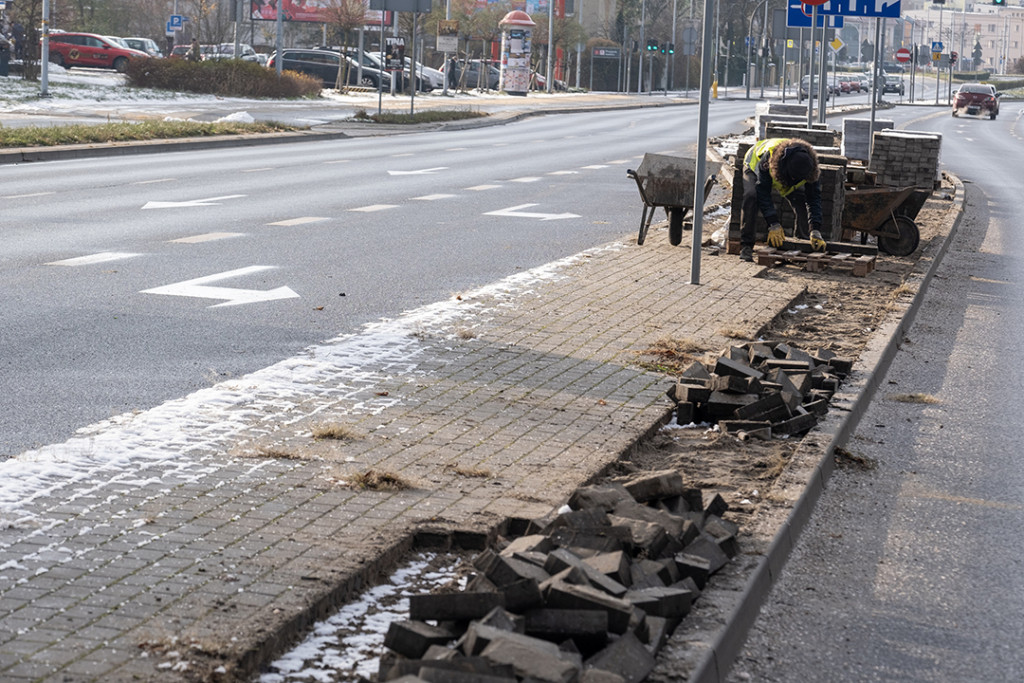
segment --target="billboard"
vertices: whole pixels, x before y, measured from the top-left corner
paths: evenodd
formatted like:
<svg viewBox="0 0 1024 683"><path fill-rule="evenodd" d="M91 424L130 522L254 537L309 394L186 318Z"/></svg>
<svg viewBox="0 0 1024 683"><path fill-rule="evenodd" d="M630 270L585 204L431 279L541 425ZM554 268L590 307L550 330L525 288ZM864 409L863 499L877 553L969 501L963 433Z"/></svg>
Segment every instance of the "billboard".
<svg viewBox="0 0 1024 683"><path fill-rule="evenodd" d="M331 23L331 10L344 4L353 2L353 0L251 0L251 9L250 16L254 20L277 21L277 4L281 4L284 21ZM365 25L380 25L382 12L368 9L368 0L364 0L363 5L367 8L365 12L366 18Z"/></svg>

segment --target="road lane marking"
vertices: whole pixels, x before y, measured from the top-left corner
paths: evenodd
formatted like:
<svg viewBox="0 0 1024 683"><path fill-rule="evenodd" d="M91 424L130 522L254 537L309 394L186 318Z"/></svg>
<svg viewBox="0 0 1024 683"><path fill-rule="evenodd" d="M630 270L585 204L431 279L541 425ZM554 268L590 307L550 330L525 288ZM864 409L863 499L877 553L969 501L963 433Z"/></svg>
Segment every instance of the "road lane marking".
<svg viewBox="0 0 1024 683"><path fill-rule="evenodd" d="M596 165L591 165L580 167L585 170L597 170L607 168L609 167L607 165L595 164Z"/></svg>
<svg viewBox="0 0 1024 683"><path fill-rule="evenodd" d="M355 208L349 209L349 211L356 212L367 212L365 213L381 211L394 208L397 208L397 205L383 204L376 204Z"/></svg>
<svg viewBox="0 0 1024 683"><path fill-rule="evenodd" d="M501 185L487 184L479 185L466 188L467 190L472 191L483 191L493 189L497 189L502 187Z"/></svg>
<svg viewBox="0 0 1024 683"><path fill-rule="evenodd" d="M171 208L218 205L223 200L246 197L247 195L238 194L201 199L175 202L167 201L150 201L142 207L143 210L157 208Z"/></svg>
<svg viewBox="0 0 1024 683"><path fill-rule="evenodd" d="M66 259L47 263L44 265L63 266L68 266L73 267L98 264L135 257L141 254L122 252L101 252L96 254Z"/></svg>
<svg viewBox="0 0 1024 683"><path fill-rule="evenodd" d="M288 298L299 298L298 294L285 285L271 290L255 290L209 286L210 283L276 268L272 266L251 266L243 268L224 272L180 282L141 291L140 293L198 298L219 299L224 301L208 308L231 306L270 301Z"/></svg>
<svg viewBox="0 0 1024 683"><path fill-rule="evenodd" d="M512 179L508 182L527 183L538 182L542 178L538 177L521 177L519 178Z"/></svg>
<svg viewBox="0 0 1024 683"><path fill-rule="evenodd" d="M465 151L469 148L463 147L452 147L454 148L449 148L444 151L450 152L461 151Z"/></svg>
<svg viewBox="0 0 1024 683"><path fill-rule="evenodd" d="M414 156L414 153L399 153L390 155L393 158L409 157Z"/></svg>
<svg viewBox="0 0 1024 683"><path fill-rule="evenodd" d="M9 199L30 198L53 195L57 193L53 191L43 191L45 192L27 193L28 194L9 195L3 196L3 199Z"/></svg>
<svg viewBox="0 0 1024 683"><path fill-rule="evenodd" d="M393 176L404 175L423 175L432 174L437 171L442 170L447 170L447 167L434 167L430 168L408 171L399 171L389 170L388 174Z"/></svg>
<svg viewBox="0 0 1024 683"><path fill-rule="evenodd" d="M578 171L570 170L562 170L560 171L549 172L547 175L565 175L578 174Z"/></svg>
<svg viewBox="0 0 1024 683"><path fill-rule="evenodd" d="M170 243L194 244L243 236L245 233L217 232L203 234L170 240Z"/></svg>
<svg viewBox="0 0 1024 683"><path fill-rule="evenodd" d="M449 198L455 197L458 195L448 194L431 194L412 198L413 200L428 201L432 201Z"/></svg>
<svg viewBox="0 0 1024 683"><path fill-rule="evenodd" d="M326 217L311 217L300 217L267 223L267 225L274 226L283 226L288 227L323 221L330 219Z"/></svg>
<svg viewBox="0 0 1024 683"><path fill-rule="evenodd" d="M263 172L267 171L274 170L274 167L260 167L258 168L242 169L241 172L244 173L248 173Z"/></svg>
<svg viewBox="0 0 1024 683"><path fill-rule="evenodd" d="M521 210L536 206L538 204L529 203L485 213L484 215L489 215L507 217L511 217L528 218L544 220L554 220L580 217L579 215L570 213L552 214L548 213L526 212Z"/></svg>
<svg viewBox="0 0 1024 683"><path fill-rule="evenodd" d="M341 159L337 160L332 160L324 161L323 164L334 164L347 163L351 162L351 159Z"/></svg>
<svg viewBox="0 0 1024 683"><path fill-rule="evenodd" d="M174 178L163 178L159 179L155 179L142 181L138 181L131 184L138 185L144 185L162 183L167 182L171 182L175 180Z"/></svg>
<svg viewBox="0 0 1024 683"><path fill-rule="evenodd" d="M619 160L615 160L607 162L609 165L618 164L623 164L628 163L631 161L627 159L621 159Z"/></svg>

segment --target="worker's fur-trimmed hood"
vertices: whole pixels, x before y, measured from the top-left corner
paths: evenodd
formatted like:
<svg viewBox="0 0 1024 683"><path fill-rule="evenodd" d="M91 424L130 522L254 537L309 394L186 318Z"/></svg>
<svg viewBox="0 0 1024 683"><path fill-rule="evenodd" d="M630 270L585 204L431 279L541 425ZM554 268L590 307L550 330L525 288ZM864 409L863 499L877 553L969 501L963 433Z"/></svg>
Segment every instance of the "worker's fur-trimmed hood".
<svg viewBox="0 0 1024 683"><path fill-rule="evenodd" d="M817 155L812 145L805 141L795 138L791 138L773 148L769 164L771 176L784 184L791 186L803 180L810 182L818 181L820 174L820 167ZM797 169L795 176L791 173Z"/></svg>

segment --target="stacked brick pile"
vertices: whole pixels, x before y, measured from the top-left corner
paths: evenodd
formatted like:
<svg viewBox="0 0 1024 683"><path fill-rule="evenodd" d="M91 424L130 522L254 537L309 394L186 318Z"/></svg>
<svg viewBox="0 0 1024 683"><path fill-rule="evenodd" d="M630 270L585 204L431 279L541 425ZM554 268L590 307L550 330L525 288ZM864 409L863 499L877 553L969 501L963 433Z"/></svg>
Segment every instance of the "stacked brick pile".
<svg viewBox="0 0 1024 683"><path fill-rule="evenodd" d="M910 131L882 130L874 132L874 143L868 169L876 174L876 182L881 185L896 187L914 187L930 190L935 189L941 148L941 134Z"/></svg>
<svg viewBox="0 0 1024 683"><path fill-rule="evenodd" d="M841 150L842 155L848 158L867 162L869 158L872 127L870 119L856 118L843 118L843 124ZM894 128L894 122L890 120L875 119L874 124L874 131Z"/></svg>
<svg viewBox="0 0 1024 683"><path fill-rule="evenodd" d="M718 425L723 432L742 436L769 439L774 436L803 434L815 426L819 418L827 413L832 396L852 367L852 360L839 357L825 348L810 353L784 343L753 342L729 348L724 354L708 365L697 362L688 367L667 394L676 404L677 423L684 424L707 422Z"/></svg>
<svg viewBox="0 0 1024 683"><path fill-rule="evenodd" d="M711 576L738 553L736 525L721 518L729 506L717 493L705 506L701 490L686 487L678 471L666 471L577 490L569 500L570 509L531 523L526 535L507 543L500 551L485 550L472 561L477 573L463 592L410 596L410 620L391 624L384 643L391 650L381 660L379 680L474 682L524 681L615 683L639 683L653 669L658 651L685 616Z"/></svg>
<svg viewBox="0 0 1024 683"><path fill-rule="evenodd" d="M817 148L819 152L838 153L839 149L841 134L837 131L825 128L807 128L800 124L795 125L784 122L772 122L766 126L766 137L773 138L797 138L805 141Z"/></svg>

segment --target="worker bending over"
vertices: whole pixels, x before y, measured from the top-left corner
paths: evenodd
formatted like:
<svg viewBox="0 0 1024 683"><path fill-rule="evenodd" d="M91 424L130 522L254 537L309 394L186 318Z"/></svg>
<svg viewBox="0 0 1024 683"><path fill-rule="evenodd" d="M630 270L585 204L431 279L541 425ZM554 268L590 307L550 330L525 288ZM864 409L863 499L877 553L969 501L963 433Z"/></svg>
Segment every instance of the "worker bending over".
<svg viewBox="0 0 1024 683"><path fill-rule="evenodd" d="M800 139L770 138L755 143L747 153L744 162L740 241L741 246L740 259L752 262L755 239L756 212L758 208L768 224L767 243L773 247L782 247L785 237L771 194L773 188L790 203L796 214L796 238L810 239L812 250L824 251L827 245L820 232L822 224L821 191L819 179L820 171L816 152L810 144ZM811 228L808 236L808 221Z"/></svg>

